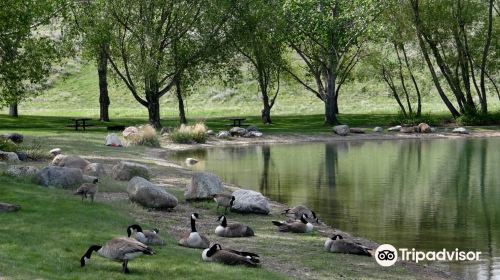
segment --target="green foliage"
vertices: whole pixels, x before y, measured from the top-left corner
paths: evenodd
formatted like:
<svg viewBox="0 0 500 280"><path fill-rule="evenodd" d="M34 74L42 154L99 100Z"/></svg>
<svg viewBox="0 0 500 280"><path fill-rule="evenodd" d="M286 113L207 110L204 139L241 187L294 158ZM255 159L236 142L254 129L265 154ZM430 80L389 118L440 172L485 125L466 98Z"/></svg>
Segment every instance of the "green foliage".
<svg viewBox="0 0 500 280"><path fill-rule="evenodd" d="M50 158L49 154L48 154L46 148L45 150L43 146L42 139L40 138L34 138L32 139L24 142L20 145L19 150L25 153L30 160L37 161L45 160Z"/></svg>
<svg viewBox="0 0 500 280"><path fill-rule="evenodd" d="M500 114L496 113L497 114L465 114L457 118L456 121L457 125L462 126L484 125L499 125L500 123Z"/></svg>
<svg viewBox="0 0 500 280"><path fill-rule="evenodd" d="M198 123L192 126L185 125L181 125L178 129L174 130L169 136L172 141L176 143L188 144L197 143L205 143L207 138L206 134L207 130L206 126L202 123Z"/></svg>
<svg viewBox="0 0 500 280"><path fill-rule="evenodd" d="M1 138L0 136L0 151L9 152L17 152L19 149L19 147L9 139Z"/></svg>
<svg viewBox="0 0 500 280"><path fill-rule="evenodd" d="M417 125L421 123L426 123L432 126L435 126L442 125L442 120L433 116L429 114L424 114L420 116L416 116L416 114L406 114L406 115L401 112L399 112L394 118L392 122L392 124L397 125L408 125L413 126Z"/></svg>

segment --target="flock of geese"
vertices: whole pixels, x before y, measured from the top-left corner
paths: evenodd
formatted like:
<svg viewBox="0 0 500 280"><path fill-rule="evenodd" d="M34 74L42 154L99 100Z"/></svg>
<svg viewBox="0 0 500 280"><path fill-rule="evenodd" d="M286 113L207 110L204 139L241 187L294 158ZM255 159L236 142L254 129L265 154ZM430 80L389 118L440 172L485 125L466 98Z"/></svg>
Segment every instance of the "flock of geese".
<svg viewBox="0 0 500 280"><path fill-rule="evenodd" d="M127 227L127 237L115 237L103 245L91 245L79 261L82 267L86 266L94 251L98 256L122 263L122 273L129 273L128 262L142 255L154 255L154 250L149 246L154 245L165 245L164 241L159 235L159 229L143 230L140 225L134 224ZM201 256L203 261L220 263L228 265L243 265L251 267L256 267L260 265L259 254L223 248L219 243L211 244L208 238L204 235L199 233L196 228L196 222L201 216L197 213L192 213L190 217L191 225L191 232L178 241L178 245L191 248L203 249ZM272 221L280 232L303 233L310 233L314 227L312 222L318 223L319 219L313 211L304 206L297 206L286 210L282 213L293 218L286 221ZM353 254L371 256L370 249L360 244L346 240L340 235L335 235L325 241L324 247L327 252ZM220 215L216 221L220 224L215 228L215 234L220 237L233 238L255 236L254 231L247 225L240 223L228 223L226 215ZM213 197L217 204L217 210L220 206L225 207L225 214L234 202L234 196L224 195L217 195ZM93 194L82 191L82 199L88 195L93 199Z"/></svg>

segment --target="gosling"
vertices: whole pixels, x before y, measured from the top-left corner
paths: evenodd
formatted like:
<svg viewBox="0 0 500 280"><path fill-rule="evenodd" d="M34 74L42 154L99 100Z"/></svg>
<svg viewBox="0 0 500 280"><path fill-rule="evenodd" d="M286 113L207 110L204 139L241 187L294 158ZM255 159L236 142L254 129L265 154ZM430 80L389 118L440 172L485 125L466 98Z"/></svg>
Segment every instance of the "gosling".
<svg viewBox="0 0 500 280"><path fill-rule="evenodd" d="M234 206L235 196L230 195L226 194L217 194L213 196L214 200L217 204L217 214L220 206L225 208L224 214L227 214L227 208L232 208L233 204Z"/></svg>
<svg viewBox="0 0 500 280"><path fill-rule="evenodd" d="M90 196L91 202L94 202L94 198L96 194L98 191L98 180L97 178L92 182L94 183L85 183L80 186L74 193L74 195L78 195L82 196L82 201L88 197L86 196Z"/></svg>

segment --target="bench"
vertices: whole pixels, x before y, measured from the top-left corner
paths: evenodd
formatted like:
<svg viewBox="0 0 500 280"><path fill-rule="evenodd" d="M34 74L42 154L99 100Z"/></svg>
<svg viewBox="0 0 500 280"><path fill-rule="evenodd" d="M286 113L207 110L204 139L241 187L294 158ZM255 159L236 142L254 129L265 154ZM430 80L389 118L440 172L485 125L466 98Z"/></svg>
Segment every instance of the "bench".
<svg viewBox="0 0 500 280"><path fill-rule="evenodd" d="M78 131L80 127L84 130L82 131L86 131L86 128L94 126L95 125L87 124L86 121L92 120L88 118L77 118L75 119L70 119L76 123L72 125L66 125L66 127L70 127L75 129L75 131Z"/></svg>
<svg viewBox="0 0 500 280"><path fill-rule="evenodd" d="M243 124L243 122L247 119L243 118L228 118L228 120L230 120L234 123L230 124L225 125L227 126L236 127L243 127L250 126L247 124Z"/></svg>

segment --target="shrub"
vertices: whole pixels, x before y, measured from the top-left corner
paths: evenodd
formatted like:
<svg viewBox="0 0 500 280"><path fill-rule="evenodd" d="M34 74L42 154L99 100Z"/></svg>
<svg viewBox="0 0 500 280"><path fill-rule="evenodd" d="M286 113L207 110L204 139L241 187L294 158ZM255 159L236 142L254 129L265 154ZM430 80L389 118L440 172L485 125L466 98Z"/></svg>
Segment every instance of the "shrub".
<svg viewBox="0 0 500 280"><path fill-rule="evenodd" d="M184 124L170 134L170 138L173 142L178 143L186 144L193 143L206 143L206 137L207 127L202 123L197 123L192 126L184 125Z"/></svg>
<svg viewBox="0 0 500 280"><path fill-rule="evenodd" d="M395 118L393 122L393 124L401 125L414 126L415 126L421 123L426 123L432 126L435 126L439 124L439 121L435 118L434 118L429 114L424 114L420 116L416 116L415 114L407 114L406 116L401 112L399 112L397 116Z"/></svg>
<svg viewBox="0 0 500 280"><path fill-rule="evenodd" d="M15 152L19 150L19 147L14 143L10 140L5 138L0 138L0 151L9 152Z"/></svg>
<svg viewBox="0 0 500 280"><path fill-rule="evenodd" d="M456 119L456 121L457 125L461 126L482 125L491 125L498 124L499 120L498 115L492 114L464 114Z"/></svg>
<svg viewBox="0 0 500 280"><path fill-rule="evenodd" d="M27 156L27 158L34 161L38 161L48 159L50 158L50 155L43 149L42 140L38 138L36 138L31 141L26 143L23 143L19 148L19 150L24 152Z"/></svg>
<svg viewBox="0 0 500 280"><path fill-rule="evenodd" d="M148 124L147 125L143 125L138 127L138 133L134 134L132 134L128 137L126 139L129 144L134 145L142 145L154 147L159 147L160 145L158 137L157 132L154 127Z"/></svg>

